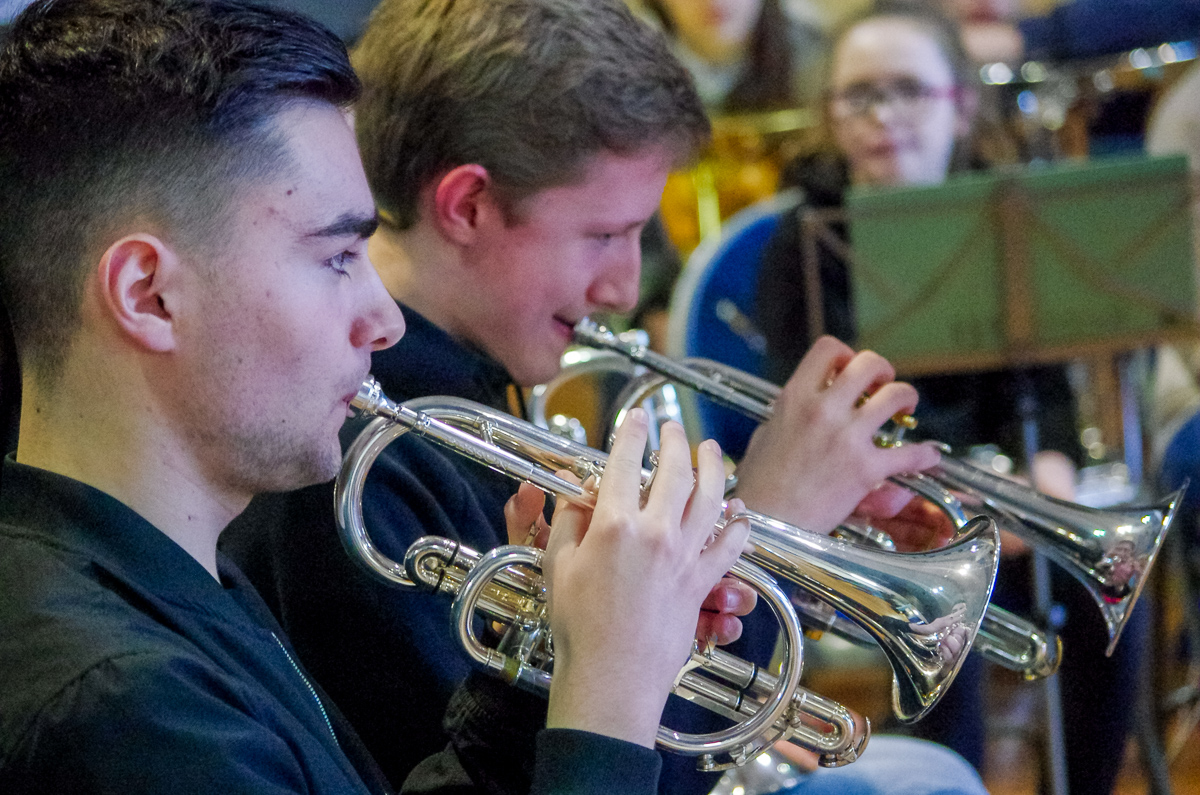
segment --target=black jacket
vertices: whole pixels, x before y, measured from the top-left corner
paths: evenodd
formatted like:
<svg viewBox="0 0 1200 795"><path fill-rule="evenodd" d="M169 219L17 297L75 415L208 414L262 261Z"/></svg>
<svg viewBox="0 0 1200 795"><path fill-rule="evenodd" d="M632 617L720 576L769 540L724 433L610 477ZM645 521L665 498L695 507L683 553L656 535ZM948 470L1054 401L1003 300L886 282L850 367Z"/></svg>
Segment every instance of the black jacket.
<svg viewBox="0 0 1200 795"><path fill-rule="evenodd" d="M348 724L301 666L282 631L237 569L222 559L220 584L184 550L123 504L83 483L8 461L4 465L0 502L0 790L8 794L53 792L138 793L382 793L387 784Z"/></svg>
<svg viewBox="0 0 1200 795"><path fill-rule="evenodd" d="M300 663L282 630L234 565L221 558L219 584L185 551L127 507L102 492L67 478L5 461L0 492L0 791L9 794L54 792L175 795L194 792L352 795L390 792L385 779L345 719ZM510 718L515 691L489 679L473 678L456 692L448 716L456 746L428 759L405 786L411 793L475 793L493 790L497 776L508 776L514 753L536 754L536 767L523 785L534 794L653 793L660 759L652 750L581 731L544 730Z"/></svg>

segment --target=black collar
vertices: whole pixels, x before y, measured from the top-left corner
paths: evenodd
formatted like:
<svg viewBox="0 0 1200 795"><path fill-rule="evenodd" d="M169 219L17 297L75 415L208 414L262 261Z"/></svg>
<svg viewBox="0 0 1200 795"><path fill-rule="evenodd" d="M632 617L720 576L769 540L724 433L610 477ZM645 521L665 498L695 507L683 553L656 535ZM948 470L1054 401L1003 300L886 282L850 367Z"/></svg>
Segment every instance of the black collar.
<svg viewBox="0 0 1200 795"><path fill-rule="evenodd" d="M100 490L58 474L18 463L10 456L3 461L3 473L0 482L0 522L16 528L15 532L34 534L44 542L94 561L128 582L134 582L166 598L221 615L231 607L229 600L244 585L239 572L219 555L219 569L225 588L190 554L128 506Z"/></svg>
<svg viewBox="0 0 1200 795"><path fill-rule="evenodd" d="M409 307L400 304L407 326L406 334L394 347L372 354L372 372L390 398L399 401L430 395L451 395L476 401L500 410L508 411L508 388L514 382L503 366L485 353L452 336Z"/></svg>

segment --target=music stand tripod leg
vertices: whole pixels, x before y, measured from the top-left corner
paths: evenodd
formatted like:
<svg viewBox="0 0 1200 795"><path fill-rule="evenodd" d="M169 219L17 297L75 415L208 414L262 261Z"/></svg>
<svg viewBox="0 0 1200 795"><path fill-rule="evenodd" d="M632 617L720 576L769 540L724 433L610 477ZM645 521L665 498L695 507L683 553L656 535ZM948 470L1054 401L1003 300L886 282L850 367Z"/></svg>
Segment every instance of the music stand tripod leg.
<svg viewBox="0 0 1200 795"><path fill-rule="evenodd" d="M1050 795L1068 795L1066 757L1064 740L1060 685L1057 673L1042 679L1045 724L1044 731L1044 791ZM1038 439L1037 400L1032 381L1027 371L1020 369L1016 375L1018 390L1018 410L1022 424L1023 452L1027 466L1031 467L1039 448ZM1036 611L1043 624L1057 631L1051 620L1062 611L1055 609L1051 594L1049 561L1041 554L1035 551L1033 555L1034 593Z"/></svg>

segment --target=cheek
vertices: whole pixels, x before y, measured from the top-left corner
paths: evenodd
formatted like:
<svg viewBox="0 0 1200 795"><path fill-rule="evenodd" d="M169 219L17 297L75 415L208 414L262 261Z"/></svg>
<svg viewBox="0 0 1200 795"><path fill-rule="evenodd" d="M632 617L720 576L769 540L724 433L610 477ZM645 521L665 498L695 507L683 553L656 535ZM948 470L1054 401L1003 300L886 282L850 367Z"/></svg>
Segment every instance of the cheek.
<svg viewBox="0 0 1200 795"><path fill-rule="evenodd" d="M867 124L859 121L851 120L834 125L834 139L837 146L849 161L854 164L868 157L873 140L879 136Z"/></svg>
<svg viewBox="0 0 1200 795"><path fill-rule="evenodd" d="M924 126L920 138L920 147L931 168L943 168L948 162L956 140L954 116L952 112L948 112L941 117L929 120Z"/></svg>
<svg viewBox="0 0 1200 795"><path fill-rule="evenodd" d="M872 122L865 119L847 119L843 121L836 122L833 126L833 135L834 141L847 157L852 157L860 154L871 137L876 134L872 131Z"/></svg>
<svg viewBox="0 0 1200 795"><path fill-rule="evenodd" d="M344 308L337 300L322 302L311 300L304 294L283 295L269 290L259 302L247 308L241 328L230 331L242 339L241 347L265 369L295 373L308 366L311 370L312 364L329 365L327 354L339 341L348 339L348 328L338 326L338 319L346 316Z"/></svg>

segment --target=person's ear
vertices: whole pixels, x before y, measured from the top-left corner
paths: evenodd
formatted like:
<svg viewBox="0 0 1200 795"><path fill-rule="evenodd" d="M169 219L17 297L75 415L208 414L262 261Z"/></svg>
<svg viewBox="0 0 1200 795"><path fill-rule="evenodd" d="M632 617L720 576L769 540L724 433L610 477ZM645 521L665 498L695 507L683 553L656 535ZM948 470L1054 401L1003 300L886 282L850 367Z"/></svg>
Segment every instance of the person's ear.
<svg viewBox="0 0 1200 795"><path fill-rule="evenodd" d="M145 234L131 234L113 243L102 255L98 270L98 286L102 306L112 320L135 344L153 352L165 352L174 348L175 332L171 310L172 303L166 292L174 286L180 266L178 255L158 237Z"/></svg>
<svg viewBox="0 0 1200 795"><path fill-rule="evenodd" d="M469 245L474 243L481 223L497 211L497 206L494 195L494 184L489 173L483 166L476 164L465 164L450 170L440 177L433 189L433 210L437 226L443 235L459 245Z"/></svg>
<svg viewBox="0 0 1200 795"><path fill-rule="evenodd" d="M955 138L960 140L965 138L971 133L980 102L979 92L975 88L963 87L956 92L955 101Z"/></svg>

